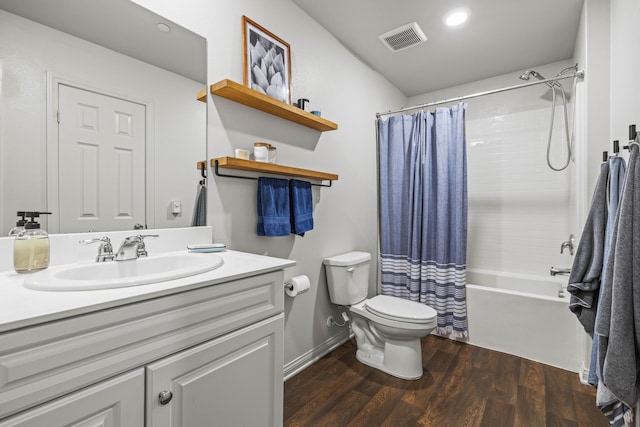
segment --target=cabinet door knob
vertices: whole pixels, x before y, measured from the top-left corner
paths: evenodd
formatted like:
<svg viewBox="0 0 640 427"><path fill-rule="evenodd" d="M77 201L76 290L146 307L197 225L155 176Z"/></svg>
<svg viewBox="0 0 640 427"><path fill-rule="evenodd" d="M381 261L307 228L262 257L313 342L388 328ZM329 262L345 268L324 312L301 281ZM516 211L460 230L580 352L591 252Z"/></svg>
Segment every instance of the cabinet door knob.
<svg viewBox="0 0 640 427"><path fill-rule="evenodd" d="M158 396L158 398L160 405L165 405L169 403L172 400L173 394L171 391L164 390L166 391L161 391Z"/></svg>

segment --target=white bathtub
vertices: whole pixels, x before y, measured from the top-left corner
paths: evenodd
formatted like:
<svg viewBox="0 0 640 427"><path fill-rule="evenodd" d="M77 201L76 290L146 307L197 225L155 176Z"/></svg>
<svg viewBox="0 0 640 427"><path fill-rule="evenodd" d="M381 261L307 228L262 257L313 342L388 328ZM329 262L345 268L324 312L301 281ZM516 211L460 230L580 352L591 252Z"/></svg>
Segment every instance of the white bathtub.
<svg viewBox="0 0 640 427"><path fill-rule="evenodd" d="M560 278L528 276L470 269L467 273L467 300L469 339L470 344L519 356L575 372L579 372L578 347L579 324L575 316L568 308L569 295L566 291L566 276Z"/></svg>

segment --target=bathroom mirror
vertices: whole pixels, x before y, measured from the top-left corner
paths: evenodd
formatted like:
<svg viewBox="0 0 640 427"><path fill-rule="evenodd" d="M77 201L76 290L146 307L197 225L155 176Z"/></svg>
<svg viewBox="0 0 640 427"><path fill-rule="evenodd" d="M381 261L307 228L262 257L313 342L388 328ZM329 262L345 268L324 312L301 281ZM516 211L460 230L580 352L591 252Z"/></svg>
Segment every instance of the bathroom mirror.
<svg viewBox="0 0 640 427"><path fill-rule="evenodd" d="M206 39L128 0L0 0L0 236L6 236L17 220L16 211L48 211L52 214L40 220L49 232L110 231L132 229L138 224L152 228L161 228L190 226L201 179L196 163L206 159L206 102L197 101L197 92L206 87Z"/></svg>

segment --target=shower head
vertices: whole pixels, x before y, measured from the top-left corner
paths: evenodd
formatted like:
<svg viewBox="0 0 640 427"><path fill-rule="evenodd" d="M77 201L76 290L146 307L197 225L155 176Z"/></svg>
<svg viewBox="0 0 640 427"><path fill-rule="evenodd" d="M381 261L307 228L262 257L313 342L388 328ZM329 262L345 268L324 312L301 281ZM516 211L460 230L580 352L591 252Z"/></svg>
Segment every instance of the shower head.
<svg viewBox="0 0 640 427"><path fill-rule="evenodd" d="M529 80L530 76L533 76L540 80L545 80L545 78L540 74L534 70L526 70L523 74L518 77L522 80Z"/></svg>

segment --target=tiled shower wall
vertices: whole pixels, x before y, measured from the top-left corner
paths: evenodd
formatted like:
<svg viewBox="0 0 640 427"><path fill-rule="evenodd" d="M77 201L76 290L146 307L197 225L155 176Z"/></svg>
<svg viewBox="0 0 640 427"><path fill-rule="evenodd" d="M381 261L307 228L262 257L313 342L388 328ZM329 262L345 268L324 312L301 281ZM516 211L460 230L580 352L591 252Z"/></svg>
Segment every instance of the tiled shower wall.
<svg viewBox="0 0 640 427"><path fill-rule="evenodd" d="M480 102L471 100L468 105L467 124L469 221L468 226L468 268L547 277L551 266L562 268L571 266L572 258L566 250L564 255L560 255L560 246L572 233L574 162L562 172L553 171L547 166L546 155L551 110L550 91L545 87L535 90L543 96L532 95L533 89L522 89L539 102L527 105L527 94L491 95ZM551 163L557 168L563 165L567 156L562 105L557 98L552 140ZM488 102L493 102L503 107L489 115L483 113ZM521 98L521 102L514 103L514 98ZM571 108L568 115L571 122Z"/></svg>
<svg viewBox="0 0 640 427"><path fill-rule="evenodd" d="M566 250L561 256L559 247L572 233L576 235L576 164L572 161L568 169L561 172L552 171L547 165L546 154L553 92L544 84L531 86L478 97L467 100L466 125L468 176L468 237L467 268L533 276L548 277L550 267L566 268L571 266L573 258ZM511 73L408 98L408 106L524 84L518 77L525 70L518 70ZM557 167L563 164L566 158L564 123L561 94L557 92L551 155L552 164ZM552 77L566 67L574 65L572 59L533 67L544 76ZM568 97L570 127L573 122L572 112L574 83L572 79L562 81ZM580 147L580 141L573 142Z"/></svg>

